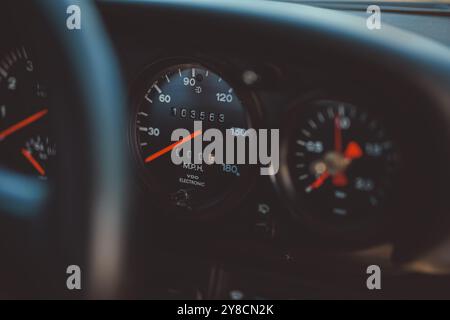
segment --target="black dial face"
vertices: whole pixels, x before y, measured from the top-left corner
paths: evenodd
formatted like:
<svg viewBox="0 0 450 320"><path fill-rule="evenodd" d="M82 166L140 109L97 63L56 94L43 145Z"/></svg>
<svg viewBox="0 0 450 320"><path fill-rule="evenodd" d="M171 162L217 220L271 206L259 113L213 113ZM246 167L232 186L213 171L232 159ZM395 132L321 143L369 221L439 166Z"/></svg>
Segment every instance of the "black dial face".
<svg viewBox="0 0 450 320"><path fill-rule="evenodd" d="M289 164L292 181L301 211L313 220L338 224L340 223L359 222L380 214L389 199L394 181L398 158L395 145L388 133L379 119L366 110L353 105L332 101L319 101L310 105L301 112L298 123L290 140L289 155Z"/></svg>
<svg viewBox="0 0 450 320"><path fill-rule="evenodd" d="M27 49L22 46L11 50L0 57L0 146L1 150L0 165L22 174L33 175L43 179L47 178L51 159L55 153L55 147L50 140L48 129L48 111L47 91L37 75L35 63Z"/></svg>
<svg viewBox="0 0 450 320"><path fill-rule="evenodd" d="M225 135L226 129L232 129L237 135L250 126L249 116L239 96L226 80L216 73L198 64L180 64L165 69L155 77L150 77L138 93L138 102L133 119L132 134L136 151L147 185L160 194L159 202L168 204L171 209L183 212L192 212L203 211L221 203L233 193L240 190L248 176L247 168L243 165L232 165L212 164L215 154L210 154L205 160L205 154L193 150L189 156L193 164L195 157L203 160L201 164L181 165L174 164L171 159L171 152L177 152L178 145L171 138L173 131L180 128L188 130L191 134L188 138L190 143L198 139L204 148L209 143L204 143L195 134L194 122L201 123L203 132L211 128L220 130Z"/></svg>

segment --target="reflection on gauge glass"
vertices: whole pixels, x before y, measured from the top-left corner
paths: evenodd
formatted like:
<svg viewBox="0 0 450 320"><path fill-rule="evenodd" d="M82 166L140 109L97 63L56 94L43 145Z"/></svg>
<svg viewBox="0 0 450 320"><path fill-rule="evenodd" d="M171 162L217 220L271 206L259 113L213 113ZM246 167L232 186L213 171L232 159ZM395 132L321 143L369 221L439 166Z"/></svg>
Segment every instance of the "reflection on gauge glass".
<svg viewBox="0 0 450 320"><path fill-rule="evenodd" d="M36 70L36 66L29 50L22 46L10 50L0 55L0 146L1 150L0 165L19 173L36 176L42 179L47 177L51 158L55 155L55 148L50 139L48 124L48 107L47 90L40 80Z"/></svg>
<svg viewBox="0 0 450 320"><path fill-rule="evenodd" d="M338 224L361 221L380 214L388 201L393 188L396 172L398 157L395 144L381 120L363 108L341 102L321 100L311 104L299 113L298 120L289 141L289 151L288 162L292 185L295 190L299 210L313 220Z"/></svg>
<svg viewBox="0 0 450 320"><path fill-rule="evenodd" d="M203 131L212 128L219 129L225 136L225 129L232 129L235 133L243 132L250 127L249 113L244 105L247 98L240 94L219 74L199 64L175 64L153 74L154 69L143 75L142 83L135 92L136 103L132 120L132 138L138 160L147 186L160 195L159 202L167 204L173 211L188 212L210 212L213 206L227 206L235 196L242 196L249 176L249 169L244 165L224 165L214 164L188 165L175 165L171 160L170 148L174 145L170 135L175 129L182 128L194 133L194 121L201 121ZM203 156L192 153L190 159ZM212 160L215 154L210 154Z"/></svg>

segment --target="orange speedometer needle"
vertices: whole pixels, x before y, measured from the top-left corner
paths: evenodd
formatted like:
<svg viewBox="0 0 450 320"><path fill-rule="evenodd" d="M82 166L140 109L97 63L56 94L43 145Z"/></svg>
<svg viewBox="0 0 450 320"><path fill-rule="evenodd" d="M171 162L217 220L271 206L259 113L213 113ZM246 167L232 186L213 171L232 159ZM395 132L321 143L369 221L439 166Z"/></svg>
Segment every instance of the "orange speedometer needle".
<svg viewBox="0 0 450 320"><path fill-rule="evenodd" d="M30 163L39 173L41 176L45 176L46 175L45 171L42 167L36 160L32 155L31 152L26 149L22 149L22 154Z"/></svg>
<svg viewBox="0 0 450 320"><path fill-rule="evenodd" d="M194 132L188 136L184 137L183 139L168 146L151 155L145 159L145 163L148 163L169 152L173 149L180 145L185 143L193 139L202 133L202 132L203 131L199 130Z"/></svg>
<svg viewBox="0 0 450 320"><path fill-rule="evenodd" d="M5 138L14 133L35 122L43 117L48 113L48 109L44 109L29 117L21 121L5 130L1 132L0 133L0 141L4 140Z"/></svg>

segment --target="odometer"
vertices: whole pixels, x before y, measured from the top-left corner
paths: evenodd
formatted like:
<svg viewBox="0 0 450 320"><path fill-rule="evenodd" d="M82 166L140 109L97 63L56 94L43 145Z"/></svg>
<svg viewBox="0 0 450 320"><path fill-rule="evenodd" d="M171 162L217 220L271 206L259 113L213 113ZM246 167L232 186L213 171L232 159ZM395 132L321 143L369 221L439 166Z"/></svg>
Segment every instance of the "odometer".
<svg viewBox="0 0 450 320"><path fill-rule="evenodd" d="M194 164L195 157L202 157L202 154L191 154L192 163L177 165L172 162L170 151L175 147L171 137L175 129L186 129L194 133L194 122L201 122L203 131L212 128L220 130L225 136L226 129L232 129L236 132L244 131L251 126L250 116L245 101L249 101L248 97L241 93L219 74L197 63L171 65L158 71L153 68L144 73L135 91L135 105L132 121L132 141L141 174L147 187L157 195L158 202L168 206L170 210L183 213L205 213L210 214L234 202L236 196L242 196L250 174L246 165ZM198 139L194 134L189 139ZM215 154L211 154L212 161Z"/></svg>

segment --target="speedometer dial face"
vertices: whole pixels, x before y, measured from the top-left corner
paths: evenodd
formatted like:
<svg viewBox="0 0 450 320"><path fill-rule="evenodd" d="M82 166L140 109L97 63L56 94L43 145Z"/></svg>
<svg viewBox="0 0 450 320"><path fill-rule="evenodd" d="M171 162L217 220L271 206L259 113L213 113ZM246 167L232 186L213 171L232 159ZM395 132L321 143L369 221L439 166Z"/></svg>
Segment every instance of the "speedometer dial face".
<svg viewBox="0 0 450 320"><path fill-rule="evenodd" d="M175 147L171 137L173 130L183 128L194 134L194 121L201 122L203 132L211 128L218 129L225 135L225 130L234 128L234 132L241 132L250 126L249 115L240 96L232 86L218 74L199 64L181 64L168 67L159 72L144 79L143 84L137 92L137 103L133 117L132 130L133 142L144 179L148 187L159 195L158 202L168 205L172 210L183 213L207 211L212 214L211 207L226 206L237 193L244 194L243 187L249 176L247 168L243 165L199 164L186 164L176 165L171 160L171 152ZM195 157L202 158L202 153L195 154L193 150L190 158L193 163ZM197 139L205 146L201 139L191 135L189 143ZM215 154L210 154L212 161Z"/></svg>
<svg viewBox="0 0 450 320"><path fill-rule="evenodd" d="M16 47L0 56L0 146L1 152L0 165L8 168L19 173L35 176L41 179L47 178L51 160L55 153L55 147L51 142L48 125L48 113L49 113L46 88L40 81L36 71L36 66L29 51L24 47Z"/></svg>
<svg viewBox="0 0 450 320"><path fill-rule="evenodd" d="M299 116L299 121L290 139L289 150L289 165L292 182L297 195L300 211L311 219L333 223L361 222L381 213L389 198L395 178L398 157L395 145L381 121L365 109L349 104L333 101L319 101L312 104L301 112Z"/></svg>

